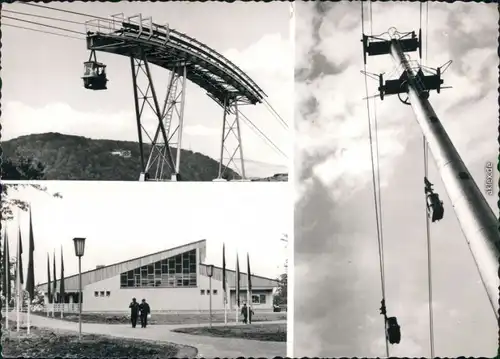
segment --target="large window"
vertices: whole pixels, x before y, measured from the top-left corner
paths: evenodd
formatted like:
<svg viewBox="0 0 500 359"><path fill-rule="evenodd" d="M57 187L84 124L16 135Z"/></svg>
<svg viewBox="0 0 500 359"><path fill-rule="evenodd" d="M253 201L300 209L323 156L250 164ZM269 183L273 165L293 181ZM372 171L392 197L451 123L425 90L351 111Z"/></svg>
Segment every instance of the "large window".
<svg viewBox="0 0 500 359"><path fill-rule="evenodd" d="M196 260L196 249L173 257L162 260L121 274L120 279L120 285L122 288L137 287L194 287L197 285L196 280L197 261Z"/></svg>
<svg viewBox="0 0 500 359"><path fill-rule="evenodd" d="M252 303L255 304L265 304L266 302L266 295L264 294L259 294L255 295L252 295Z"/></svg>

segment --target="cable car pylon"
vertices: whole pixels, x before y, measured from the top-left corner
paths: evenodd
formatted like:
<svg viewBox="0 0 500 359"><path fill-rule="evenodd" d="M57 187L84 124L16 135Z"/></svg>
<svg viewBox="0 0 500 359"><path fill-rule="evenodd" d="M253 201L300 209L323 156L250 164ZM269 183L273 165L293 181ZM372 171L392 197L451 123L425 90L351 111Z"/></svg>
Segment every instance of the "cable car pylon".
<svg viewBox="0 0 500 359"><path fill-rule="evenodd" d="M85 63L84 84L85 88L95 90L106 90L105 65L97 62L95 55L97 51L128 57L131 65L135 113L138 136L141 168L138 180L171 181L179 181L183 179L181 175L181 155L184 125L187 80L195 84L206 92L209 97L222 108L222 134L221 138L219 166L216 180L235 180L228 170L232 166L242 179L246 181L246 176L240 125L240 115L249 121L239 110L242 106L266 103L264 91L244 72L237 66L215 50L187 35L170 28L168 24L162 25L153 22L152 17L144 17L140 14L127 17L120 13L108 18L95 18L85 22L87 49L91 51L91 58ZM164 101L159 97L156 86L153 85L152 64L170 72ZM151 113L145 115L145 109ZM152 127L150 122L157 122Z"/></svg>
<svg viewBox="0 0 500 359"><path fill-rule="evenodd" d="M367 56L390 54L397 65L403 69L399 79L383 81L381 76L379 89L381 99L388 95L397 95L403 103L411 105L418 123L427 142L461 227L474 259L492 307L498 321L499 313L499 272L500 242L499 222L481 192L468 170L437 116L429 101L429 92L435 89L438 93L443 89L441 77L444 71L440 68L432 75L425 75L420 65L412 63L407 57L406 52L421 51L422 44L421 37L412 32L408 33L400 33L394 28L390 28L388 32L378 36L369 36L364 34L362 39L365 63ZM406 100L400 97L406 95ZM443 67L452 63L448 62Z"/></svg>

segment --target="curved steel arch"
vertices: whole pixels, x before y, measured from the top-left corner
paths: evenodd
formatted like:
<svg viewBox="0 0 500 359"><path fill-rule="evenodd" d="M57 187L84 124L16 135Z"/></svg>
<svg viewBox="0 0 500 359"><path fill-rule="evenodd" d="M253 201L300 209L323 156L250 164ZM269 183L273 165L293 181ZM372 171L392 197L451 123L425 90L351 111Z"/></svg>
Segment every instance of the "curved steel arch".
<svg viewBox="0 0 500 359"><path fill-rule="evenodd" d="M134 96L142 166L141 179L150 179L162 180L165 175L164 164L171 168L172 179L179 179L180 165L180 150L174 157L171 152L172 138L177 135L177 148L181 148L186 80L191 81L206 91L208 96L223 108L223 118L220 166L218 178L222 178L227 167L231 164L236 165L236 154L239 150L241 165L240 173L244 179L245 175L238 109L238 105L254 105L262 102L266 94L256 83L237 66L213 49L191 37L165 26L153 23L151 18L143 19L140 14L126 19L122 15L121 20L114 17L106 23L99 19L91 20L86 23L87 49L130 57L134 88ZM165 100L161 110L153 84L149 64L154 64L171 72ZM157 130L153 136L147 133L140 120L146 102L159 119ZM153 145L147 161L144 160L144 148L142 131L149 137ZM148 87L144 92L139 86L136 79L142 72L147 77ZM238 143L234 152L228 150L226 143L232 133ZM176 114L178 118L178 126L173 130L171 124ZM156 171L152 179L149 172L156 164ZM131 18L139 18L132 22Z"/></svg>

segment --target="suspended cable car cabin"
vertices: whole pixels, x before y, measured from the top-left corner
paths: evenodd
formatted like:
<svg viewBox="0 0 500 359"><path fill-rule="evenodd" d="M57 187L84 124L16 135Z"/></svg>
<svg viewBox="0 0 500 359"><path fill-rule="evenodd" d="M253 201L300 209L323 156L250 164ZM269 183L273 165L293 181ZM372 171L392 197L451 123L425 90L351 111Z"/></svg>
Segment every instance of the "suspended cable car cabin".
<svg viewBox="0 0 500 359"><path fill-rule="evenodd" d="M427 206L427 213L429 217L434 222L438 221L442 219L444 215L444 208L443 203L440 199L438 194L434 192L432 188L433 184L424 176L425 189Z"/></svg>
<svg viewBox="0 0 500 359"><path fill-rule="evenodd" d="M443 218L444 212L443 202L439 199L439 195L436 193L429 193L427 196L427 210L429 218L431 218L432 222L435 222L440 220Z"/></svg>
<svg viewBox="0 0 500 359"><path fill-rule="evenodd" d="M82 78L84 82L84 86L86 89L97 90L106 90L107 86L106 85L108 81L106 74L106 65L103 64L96 61L88 61L84 63L84 74Z"/></svg>

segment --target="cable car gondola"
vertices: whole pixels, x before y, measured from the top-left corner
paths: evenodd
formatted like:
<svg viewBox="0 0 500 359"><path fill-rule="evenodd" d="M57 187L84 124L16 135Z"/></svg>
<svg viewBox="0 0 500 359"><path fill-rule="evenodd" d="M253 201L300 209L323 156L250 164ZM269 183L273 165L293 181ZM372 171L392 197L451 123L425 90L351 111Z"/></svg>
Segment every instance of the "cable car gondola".
<svg viewBox="0 0 500 359"><path fill-rule="evenodd" d="M82 78L84 82L84 86L86 89L97 90L106 90L108 80L106 74L106 65L97 61L96 58L95 51L92 51L90 57L88 61L84 62L84 74Z"/></svg>
<svg viewBox="0 0 500 359"><path fill-rule="evenodd" d="M386 318L386 337L390 344L399 344L401 339L401 334L400 327L397 321L397 317L390 317Z"/></svg>
<svg viewBox="0 0 500 359"><path fill-rule="evenodd" d="M434 222L438 221L442 219L444 215L444 211L443 202L439 199L439 195L436 193L431 193L427 195L427 210L429 218L431 218L432 222Z"/></svg>
<svg viewBox="0 0 500 359"><path fill-rule="evenodd" d="M386 308L385 303L385 299L382 299L381 304L380 310L380 314L384 316L386 340L391 344L399 344L401 339L401 330L396 317L388 317Z"/></svg>
<svg viewBox="0 0 500 359"><path fill-rule="evenodd" d="M432 186L432 182L431 184L425 176L424 178L425 188L427 208L427 213L429 217L434 222L438 221L442 219L444 215L444 208L443 203L440 199L438 194L433 192Z"/></svg>

